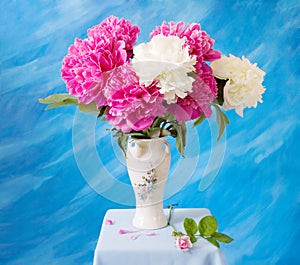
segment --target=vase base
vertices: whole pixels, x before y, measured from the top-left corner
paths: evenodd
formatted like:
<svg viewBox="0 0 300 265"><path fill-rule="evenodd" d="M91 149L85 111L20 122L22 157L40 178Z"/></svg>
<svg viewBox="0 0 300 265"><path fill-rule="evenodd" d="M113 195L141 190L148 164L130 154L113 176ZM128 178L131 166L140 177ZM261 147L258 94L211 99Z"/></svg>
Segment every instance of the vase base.
<svg viewBox="0 0 300 265"><path fill-rule="evenodd" d="M152 205L150 206L140 207L136 207L135 215L132 222L135 227L142 229L159 229L167 226L167 219L164 213L164 211L161 205Z"/></svg>

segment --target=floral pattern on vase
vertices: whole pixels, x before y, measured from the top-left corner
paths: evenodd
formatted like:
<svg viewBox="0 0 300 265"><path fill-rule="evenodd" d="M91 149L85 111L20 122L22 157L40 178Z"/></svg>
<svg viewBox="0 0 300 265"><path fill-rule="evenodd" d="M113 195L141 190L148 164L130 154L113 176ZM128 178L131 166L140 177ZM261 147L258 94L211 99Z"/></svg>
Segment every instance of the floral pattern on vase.
<svg viewBox="0 0 300 265"><path fill-rule="evenodd" d="M147 176L142 176L142 182L133 184L137 192L137 196L138 196L140 200L144 201L147 200L148 196L151 196L151 194L156 188L157 179L156 172L155 168L153 168L147 172L146 175Z"/></svg>

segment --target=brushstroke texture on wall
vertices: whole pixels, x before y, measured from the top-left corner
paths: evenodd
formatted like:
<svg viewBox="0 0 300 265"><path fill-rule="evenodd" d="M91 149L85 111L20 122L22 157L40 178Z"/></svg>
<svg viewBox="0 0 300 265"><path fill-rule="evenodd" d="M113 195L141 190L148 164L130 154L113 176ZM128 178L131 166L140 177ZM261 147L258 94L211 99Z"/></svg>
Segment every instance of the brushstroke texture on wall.
<svg viewBox="0 0 300 265"><path fill-rule="evenodd" d="M208 207L219 221L221 230L235 238L235 242L221 247L227 263L236 265L271 264L297 264L299 249L299 189L300 179L299 142L300 58L300 6L298 1L199 1L195 0L185 1L133 1L98 1L94 0L78 1L24 1L1 1L0 32L1 77L0 100L1 106L0 156L0 264L91 264L103 216L107 209L133 207L133 193L128 188L128 179L122 156L109 132L105 131L107 125L78 113L73 107L43 112L44 107L37 100L51 93L65 92L65 87L60 77L61 60L75 37L85 38L87 29L110 15L128 18L142 29L138 42L145 42L153 28L165 21L183 21L187 23L198 22L216 41L214 46L225 54L244 55L261 67L266 72L264 102L255 109L247 109L243 120L232 112L228 113L231 122L227 129L223 150L215 143L211 143L211 132L214 124L206 122L197 129L189 130L188 151L190 158L184 163L173 148L172 152L173 160L165 204L177 203L182 207ZM103 181L106 175L127 188L123 197L117 197L118 191L111 188L110 179ZM80 155L94 164L90 167L79 164ZM200 182L213 173L214 180L206 185ZM221 165L206 167L210 158ZM182 169L190 167L194 169L187 173ZM197 139L196 149L192 139ZM83 154L81 150L92 150Z"/></svg>

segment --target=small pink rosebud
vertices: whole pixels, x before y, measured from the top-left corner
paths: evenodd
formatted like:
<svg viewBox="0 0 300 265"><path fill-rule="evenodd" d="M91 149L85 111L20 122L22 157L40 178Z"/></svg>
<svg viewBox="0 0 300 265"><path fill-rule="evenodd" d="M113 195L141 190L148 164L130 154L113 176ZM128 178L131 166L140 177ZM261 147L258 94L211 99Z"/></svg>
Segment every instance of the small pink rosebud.
<svg viewBox="0 0 300 265"><path fill-rule="evenodd" d="M177 238L176 243L177 248L182 251L187 251L190 249L188 248L192 248L193 245L192 244L190 240L190 237L188 236L181 236Z"/></svg>

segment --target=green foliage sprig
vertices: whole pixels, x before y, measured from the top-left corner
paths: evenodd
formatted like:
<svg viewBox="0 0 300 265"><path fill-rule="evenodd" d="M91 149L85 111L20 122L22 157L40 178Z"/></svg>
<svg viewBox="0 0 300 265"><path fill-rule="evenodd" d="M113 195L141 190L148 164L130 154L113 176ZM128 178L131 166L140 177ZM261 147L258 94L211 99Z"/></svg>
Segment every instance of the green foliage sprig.
<svg viewBox="0 0 300 265"><path fill-rule="evenodd" d="M172 236L176 238L185 235L189 236L192 243L195 243L200 236L205 239L216 247L220 248L220 242L225 243L229 243L233 241L233 238L223 233L217 232L218 226L217 219L213 216L206 216L201 219L198 223L192 218L185 218L183 224L185 232L177 231L175 227L171 224L171 220L172 210L173 206L177 206L174 204L167 207L170 209L168 221L168 225L173 228Z"/></svg>
<svg viewBox="0 0 300 265"><path fill-rule="evenodd" d="M141 131L132 131L128 133L124 133L118 130L114 137L118 138L118 143L125 156L126 154L126 148L127 138L132 137L138 139L147 139L169 136L176 138L176 145L177 149L184 158L184 151L186 143L186 124L183 122L178 122L172 114L166 113L164 117L160 116L155 118L152 124L148 129Z"/></svg>
<svg viewBox="0 0 300 265"><path fill-rule="evenodd" d="M176 138L176 146L181 155L184 156L184 151L186 143L186 124L183 122L178 122L173 115L169 113L165 113L165 116L160 116L155 118L152 124L148 129L141 131L132 131L128 133L124 133L113 128L111 131L116 131L114 137L118 139L118 143L125 156L126 154L126 146L128 138L131 137L139 139L148 139L167 136L169 135ZM91 113L96 114L98 118L102 118L101 121L105 121L105 115L107 110L106 106L97 109L95 102L88 104L79 103L77 98L75 96L67 94L56 94L43 98L39 99L39 103L48 104L45 110L62 107L70 105L74 105L78 107L81 112Z"/></svg>
<svg viewBox="0 0 300 265"><path fill-rule="evenodd" d="M185 122L178 122L172 114L166 112L164 116L159 116L155 118L152 124L148 129L140 131L133 131L126 133L119 131L114 128L110 131L116 131L114 137L118 139L118 143L125 156L126 154L126 146L128 138L131 137L139 139L148 139L160 137L169 136L176 138L176 147L180 154L184 157L184 151L186 143L186 136L187 130ZM39 102L43 104L48 104L45 110L73 105L78 107L81 112L96 114L101 121L106 121L105 115L108 110L108 106L103 106L98 109L94 101L88 104L80 103L75 96L67 94L54 94L44 98L40 98ZM218 140L220 139L229 121L227 117L218 104L218 101L210 103L216 109L216 119L219 129ZM202 115L193 121L194 127L200 125L206 118L202 112ZM218 100L222 100L222 96L219 96Z"/></svg>

